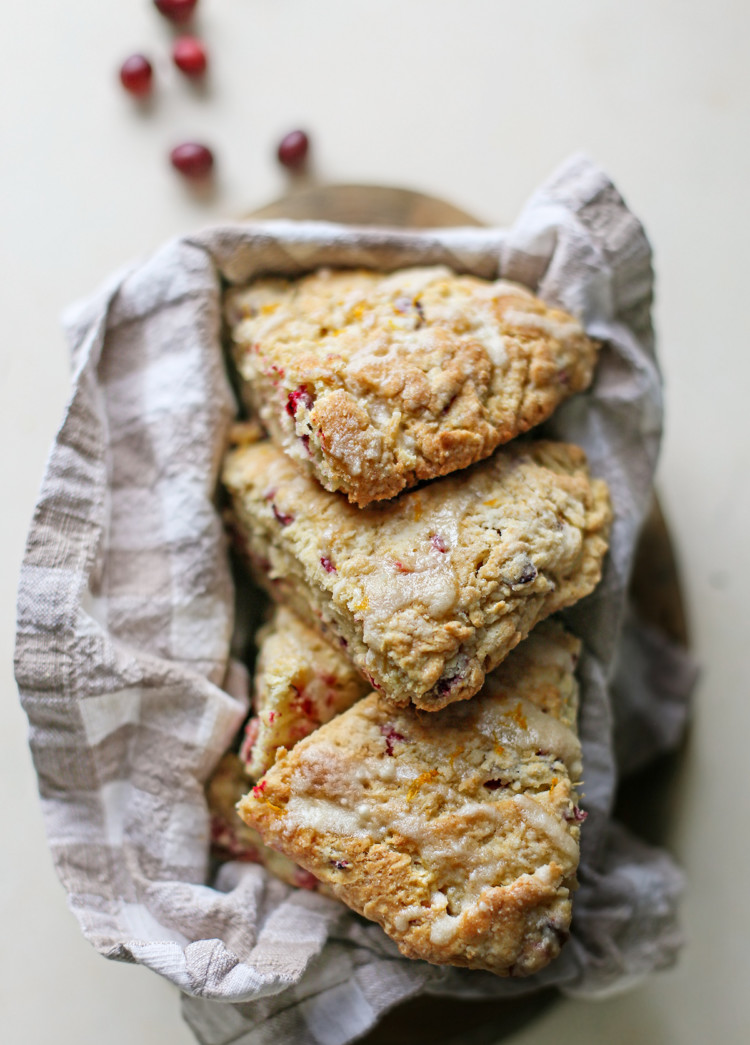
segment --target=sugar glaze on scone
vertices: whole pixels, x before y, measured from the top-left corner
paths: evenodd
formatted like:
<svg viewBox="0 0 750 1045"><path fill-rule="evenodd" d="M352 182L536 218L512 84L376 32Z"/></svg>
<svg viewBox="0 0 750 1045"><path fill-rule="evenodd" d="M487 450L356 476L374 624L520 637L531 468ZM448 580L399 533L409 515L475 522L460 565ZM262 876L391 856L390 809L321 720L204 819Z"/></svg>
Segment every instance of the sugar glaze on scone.
<svg viewBox="0 0 750 1045"><path fill-rule="evenodd" d="M581 771L581 748L574 727L577 699L574 669L580 644L555 623L542 623L490 678L485 689L474 699L426 716L413 708L396 709L374 693L285 753L238 806L240 814L270 844L303 866L355 911L380 924L408 957L513 975L534 974L556 956L568 933L579 855L580 823L586 816L578 809L576 787Z"/></svg>
<svg viewBox="0 0 750 1045"><path fill-rule="evenodd" d="M284 607L275 607L271 618L256 637L259 652L254 675L254 716L248 721L240 754L249 775L256 780L272 765L279 747L292 748L295 743L350 706L369 691L369 686L344 654L298 618L296 614Z"/></svg>
<svg viewBox="0 0 750 1045"><path fill-rule="evenodd" d="M573 445L543 441L509 445L463 473L446 477L385 503L359 510L297 470L291 461L269 441L241 446L226 458L223 480L232 498L233 522L258 577L277 601L287 603L304 619L337 639L360 671L392 702L434 710L477 693L486 675L543 618L588 594L597 584L607 544L610 510L606 484L589 477L584 453Z"/></svg>
<svg viewBox="0 0 750 1045"><path fill-rule="evenodd" d="M590 384L598 346L587 338L580 323L565 311L549 307L520 285L455 274L445 267L405 269L389 274L366 271L321 271L297 280L263 279L227 295L226 313L232 333L234 358L247 404L260 417L275 441L329 490L341 490L358 506L392 497L421 480L437 477L467 466L489 455L496 447L546 419L560 402Z"/></svg>

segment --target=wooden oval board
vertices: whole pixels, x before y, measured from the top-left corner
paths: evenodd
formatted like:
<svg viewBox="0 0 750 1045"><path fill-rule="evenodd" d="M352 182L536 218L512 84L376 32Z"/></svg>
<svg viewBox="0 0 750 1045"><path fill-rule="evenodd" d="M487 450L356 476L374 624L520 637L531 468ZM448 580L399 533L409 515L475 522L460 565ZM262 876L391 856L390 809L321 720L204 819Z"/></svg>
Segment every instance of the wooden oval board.
<svg viewBox="0 0 750 1045"><path fill-rule="evenodd" d="M423 996L401 1005L385 1016L376 1028L359 1042L364 1045L494 1045L553 1004L557 996L556 991L547 989L527 998L498 1001L467 1001L435 996ZM380 186L354 185L304 185L288 195L249 214L247 219L266 219L323 220L354 225L372 225L401 228L427 228L482 225L477 219L443 200L409 190ZM643 620L660 628L681 645L687 645L687 629L677 567L671 540L657 499L644 526L637 550L630 593Z"/></svg>

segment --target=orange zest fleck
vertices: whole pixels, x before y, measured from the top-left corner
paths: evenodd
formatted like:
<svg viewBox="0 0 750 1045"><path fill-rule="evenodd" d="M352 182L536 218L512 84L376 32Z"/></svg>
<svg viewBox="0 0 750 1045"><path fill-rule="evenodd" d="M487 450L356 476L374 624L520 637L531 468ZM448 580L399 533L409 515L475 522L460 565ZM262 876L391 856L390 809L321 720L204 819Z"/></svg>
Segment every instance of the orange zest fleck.
<svg viewBox="0 0 750 1045"><path fill-rule="evenodd" d="M263 794L259 796L257 796L275 815L280 816L286 815L287 809L273 802Z"/></svg>
<svg viewBox="0 0 750 1045"><path fill-rule="evenodd" d="M435 778L439 772L436 768L423 773L413 781L407 793L407 801L412 801L421 787L426 783Z"/></svg>
<svg viewBox="0 0 750 1045"><path fill-rule="evenodd" d="M515 708L510 712L506 712L507 716L511 718L520 729L526 730L528 727L528 723L524 714L523 714L521 702L519 701Z"/></svg>
<svg viewBox="0 0 750 1045"><path fill-rule="evenodd" d="M260 310L262 315L269 315L276 311L279 307L279 303L268 303L270 304L263 305Z"/></svg>
<svg viewBox="0 0 750 1045"><path fill-rule="evenodd" d="M272 802L264 793L268 782L264 779L257 785L252 788L252 793L255 798L266 805L277 815L286 815L286 809Z"/></svg>
<svg viewBox="0 0 750 1045"><path fill-rule="evenodd" d="M462 754L465 749L464 745L459 745L455 751L449 756L449 761L452 770L455 758Z"/></svg>
<svg viewBox="0 0 750 1045"><path fill-rule="evenodd" d="M362 612L366 611L369 607L369 600L367 596L364 597L360 604L355 608L355 612Z"/></svg>
<svg viewBox="0 0 750 1045"><path fill-rule="evenodd" d="M414 504L414 521L420 521L422 514L422 505L420 496L415 496L413 500Z"/></svg>
<svg viewBox="0 0 750 1045"><path fill-rule="evenodd" d="M264 798L263 800L268 807L277 815L282 816L286 815L287 810L284 808L273 803L269 800Z"/></svg>
<svg viewBox="0 0 750 1045"><path fill-rule="evenodd" d="M494 749L495 753L499 756L503 755L505 750L502 745L498 744L495 744Z"/></svg>
<svg viewBox="0 0 750 1045"><path fill-rule="evenodd" d="M495 507L499 504L499 500L497 498L493 498L483 502L483 506Z"/></svg>

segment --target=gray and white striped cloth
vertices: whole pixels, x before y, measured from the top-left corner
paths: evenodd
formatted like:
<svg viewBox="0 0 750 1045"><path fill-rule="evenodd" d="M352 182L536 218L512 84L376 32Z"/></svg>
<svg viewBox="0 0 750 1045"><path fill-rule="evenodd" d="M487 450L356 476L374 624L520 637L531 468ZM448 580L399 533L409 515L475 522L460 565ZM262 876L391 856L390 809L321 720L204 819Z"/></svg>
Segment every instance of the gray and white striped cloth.
<svg viewBox="0 0 750 1045"><path fill-rule="evenodd" d="M568 162L536 193L512 228L397 231L286 222L229 225L170 242L154 256L119 273L65 319L74 364L71 396L50 455L27 546L19 590L16 668L54 863L84 933L104 956L150 966L183 989L186 1015L200 1041L213 1045L311 1042L341 1045L364 1033L385 1009L421 991L499 998L553 984L581 996L610 991L672 961L679 946L675 912L682 878L667 856L632 839L609 818L615 780L611 680L634 544L649 498L661 427L661 393L650 322L651 254L642 229L601 169L580 156ZM247 712L247 678L229 657L233 626L233 586L217 503L217 472L235 407L221 351L221 287L267 272L295 274L323 265L395 267L440 263L478 275L519 280L583 317L590 334L605 341L594 388L560 409L546 431L585 446L594 472L608 479L617 515L604 579L597 592L569 612L569 623L584 640L582 726L588 816L573 936L561 957L541 974L521 982L406 960L381 931L330 899L284 886L258 866L229 863L208 882L208 816L202 787ZM691 678L691 666L677 656L676 685L668 701L648 689L646 670L617 686L618 722L628 723L627 705L649 708L649 751L664 749L679 735Z"/></svg>

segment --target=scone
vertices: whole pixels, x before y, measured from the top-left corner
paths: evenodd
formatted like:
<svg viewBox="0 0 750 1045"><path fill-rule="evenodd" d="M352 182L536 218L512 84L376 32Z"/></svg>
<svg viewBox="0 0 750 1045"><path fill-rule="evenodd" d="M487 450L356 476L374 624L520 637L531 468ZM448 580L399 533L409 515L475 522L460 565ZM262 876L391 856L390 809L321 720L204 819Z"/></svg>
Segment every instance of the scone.
<svg viewBox="0 0 750 1045"><path fill-rule="evenodd" d="M285 607L275 607L271 619L257 635L258 652L255 670L254 716L248 721L240 753L248 775L257 780L272 765L279 747L291 749L295 743L350 706L369 691L370 687L346 657Z"/></svg>
<svg viewBox="0 0 750 1045"><path fill-rule="evenodd" d="M564 398L589 386L598 346L586 336L580 323L566 312L547 306L519 284L458 275L443 267L405 269L388 275L370 271L320 271L298 280L264 279L228 294L226 312L232 335L234 357L247 405L259 415L275 442L329 490L342 490L358 506L393 497L409 486L465 467L489 455L498 446L546 419Z"/></svg>
<svg viewBox="0 0 750 1045"><path fill-rule="evenodd" d="M398 710L377 694L371 694L286 753L239 804L239 814L271 844L308 870L355 911L380 924L407 957L519 976L535 973L557 955L568 933L579 855L580 822L586 817L577 806L576 786L581 772L581 749L574 727L577 695L574 671L579 643L550 621L540 626L496 671L478 697L427 716L410 707Z"/></svg>
<svg viewBox="0 0 750 1045"><path fill-rule="evenodd" d="M237 814L236 805L246 792L250 782L244 772L242 763L236 755L229 753L224 755L207 785L206 792L210 816L212 853L217 860L224 861L233 860L261 864L277 877L288 884L305 889L327 891L316 877L276 850L266 845L258 832L243 822Z"/></svg>
<svg viewBox="0 0 750 1045"><path fill-rule="evenodd" d="M582 598L598 584L611 512L605 483L589 478L584 452L574 446L546 441L511 444L462 474L445 477L387 503L359 510L297 470L287 456L268 441L243 445L227 456L223 478L232 500L231 517L258 577L278 602L286 602L304 619L338 641L361 672L391 703L434 710L477 693L485 677L542 618Z"/></svg>

